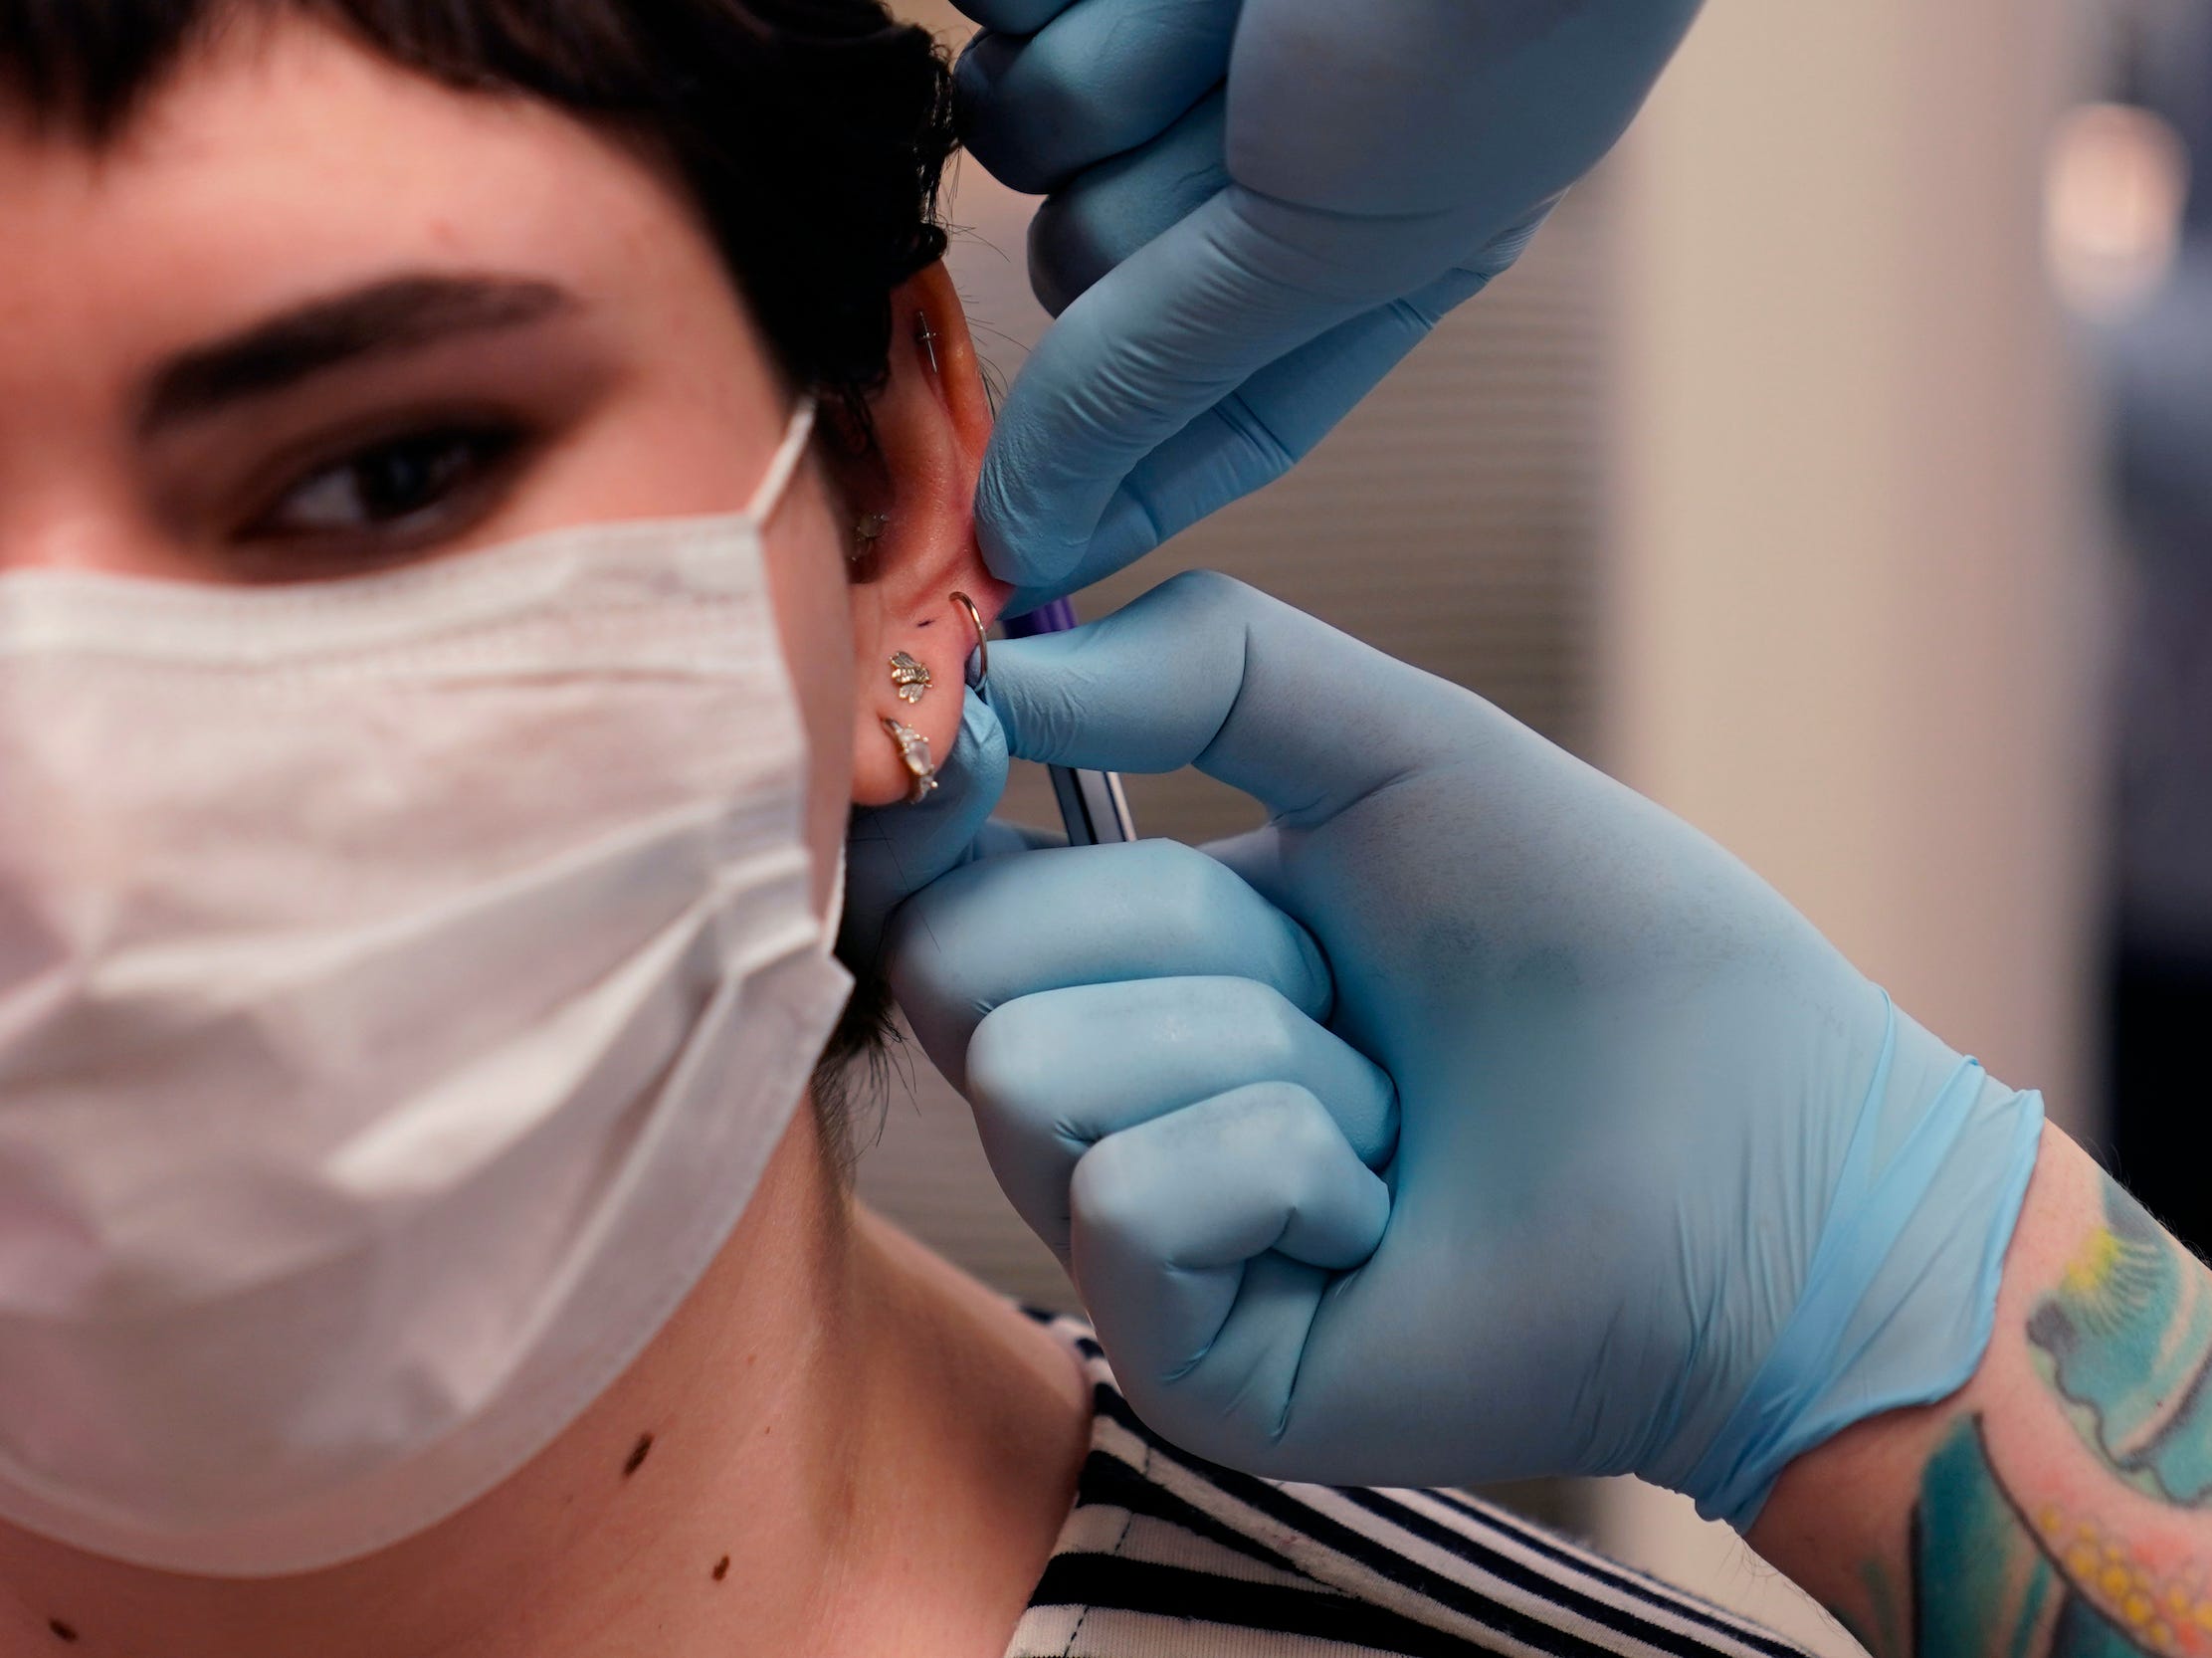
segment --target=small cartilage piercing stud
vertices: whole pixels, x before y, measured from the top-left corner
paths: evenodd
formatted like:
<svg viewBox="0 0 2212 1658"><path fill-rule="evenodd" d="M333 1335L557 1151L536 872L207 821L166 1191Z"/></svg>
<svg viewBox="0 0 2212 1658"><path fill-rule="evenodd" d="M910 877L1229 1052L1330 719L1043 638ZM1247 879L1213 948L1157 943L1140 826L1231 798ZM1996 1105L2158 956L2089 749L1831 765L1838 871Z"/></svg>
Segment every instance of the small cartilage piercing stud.
<svg viewBox="0 0 2212 1658"><path fill-rule="evenodd" d="M899 697L909 705L919 704L934 682L929 668L902 650L890 659L891 674Z"/></svg>
<svg viewBox="0 0 2212 1658"><path fill-rule="evenodd" d="M921 346L926 356L933 376L941 373L933 344L938 336L931 328L926 313L916 313L916 340Z"/></svg>
<svg viewBox="0 0 2212 1658"><path fill-rule="evenodd" d="M848 560L857 561L868 556L874 549L876 541L882 536L889 522L889 516L885 514L869 514L861 517L855 525L856 546L848 555Z"/></svg>
<svg viewBox="0 0 2212 1658"><path fill-rule="evenodd" d="M883 717L882 724L899 748L901 759L913 781L906 799L908 804L919 804L938 787L937 772L926 738L915 729L892 718Z"/></svg>

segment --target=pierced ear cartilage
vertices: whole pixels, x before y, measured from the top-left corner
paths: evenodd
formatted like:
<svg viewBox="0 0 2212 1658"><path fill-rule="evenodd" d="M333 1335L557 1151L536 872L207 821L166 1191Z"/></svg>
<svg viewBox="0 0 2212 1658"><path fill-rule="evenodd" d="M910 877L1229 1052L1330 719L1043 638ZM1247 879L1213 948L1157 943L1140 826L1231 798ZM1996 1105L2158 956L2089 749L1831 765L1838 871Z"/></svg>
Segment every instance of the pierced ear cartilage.
<svg viewBox="0 0 2212 1658"><path fill-rule="evenodd" d="M954 591L950 596L952 602L964 609L974 630L977 642L975 652L971 654L965 680L970 689L982 690L988 675L988 644L985 627L973 599L963 592Z"/></svg>
<svg viewBox="0 0 2212 1658"><path fill-rule="evenodd" d="M926 356L933 375L942 375L934 348L934 343L938 336L931 328L926 313L916 313L916 340L921 346Z"/></svg>
<svg viewBox="0 0 2212 1658"><path fill-rule="evenodd" d="M869 514L861 517L855 525L856 547L847 556L850 561L857 561L868 556L874 549L875 543L883 534L889 523L889 514Z"/></svg>
<svg viewBox="0 0 2212 1658"><path fill-rule="evenodd" d="M907 804L919 804L938 787L937 772L926 738L914 728L889 717L884 717L881 724L899 747L901 759L912 778L911 788L906 798Z"/></svg>
<svg viewBox="0 0 2212 1658"><path fill-rule="evenodd" d="M899 697L909 705L918 704L932 687L933 677L929 668L902 650L890 659L891 674Z"/></svg>

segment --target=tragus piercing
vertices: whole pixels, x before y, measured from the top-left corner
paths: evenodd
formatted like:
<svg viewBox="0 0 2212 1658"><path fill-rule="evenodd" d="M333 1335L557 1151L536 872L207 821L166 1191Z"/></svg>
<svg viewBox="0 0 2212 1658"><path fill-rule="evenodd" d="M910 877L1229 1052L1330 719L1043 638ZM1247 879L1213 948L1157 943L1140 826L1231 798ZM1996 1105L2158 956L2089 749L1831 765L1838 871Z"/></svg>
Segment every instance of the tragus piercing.
<svg viewBox="0 0 2212 1658"><path fill-rule="evenodd" d="M938 787L937 768L933 762L927 740L914 728L889 717L884 717L881 724L900 749L900 758L913 780L905 803L918 805Z"/></svg>
<svg viewBox="0 0 2212 1658"><path fill-rule="evenodd" d="M967 594L956 591L950 594L951 601L965 610L976 635L976 650L970 655L964 682L972 689L981 690L987 681L988 671L988 641L978 608Z"/></svg>
<svg viewBox="0 0 2212 1658"><path fill-rule="evenodd" d="M890 659L891 675L900 699L910 705L918 704L932 687L933 679L930 669L905 651L900 651Z"/></svg>

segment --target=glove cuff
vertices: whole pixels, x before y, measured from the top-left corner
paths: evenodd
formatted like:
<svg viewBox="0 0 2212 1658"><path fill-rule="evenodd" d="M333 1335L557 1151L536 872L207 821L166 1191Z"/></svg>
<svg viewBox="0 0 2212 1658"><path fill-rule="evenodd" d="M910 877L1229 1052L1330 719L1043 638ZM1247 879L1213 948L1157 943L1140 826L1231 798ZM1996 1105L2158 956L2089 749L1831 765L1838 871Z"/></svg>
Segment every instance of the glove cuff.
<svg viewBox="0 0 2212 1658"><path fill-rule="evenodd" d="M1696 1499L1700 1515L1748 1530L1786 1463L1860 1419L1946 1396L1970 1378L1989 1343L2003 1262L2037 1156L2044 1112L2040 1093L2011 1091L1987 1076L1976 1060L1952 1055L1885 999L1887 1022L1883 1047L1797 1306L1735 1407L1679 1488ZM1926 1077L1931 1046L1953 1062L1936 1096L1896 1135L1900 1101L1893 1098L1894 1061L1902 1038L1911 1055L1905 1078Z"/></svg>

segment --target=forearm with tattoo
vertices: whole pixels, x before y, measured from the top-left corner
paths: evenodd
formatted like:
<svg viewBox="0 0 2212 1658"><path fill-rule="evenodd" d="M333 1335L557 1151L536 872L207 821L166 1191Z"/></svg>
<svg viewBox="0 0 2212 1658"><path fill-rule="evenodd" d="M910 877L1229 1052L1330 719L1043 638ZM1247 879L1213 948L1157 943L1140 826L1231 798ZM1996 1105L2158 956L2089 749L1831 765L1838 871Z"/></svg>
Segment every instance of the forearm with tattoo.
<svg viewBox="0 0 2212 1658"><path fill-rule="evenodd" d="M2062 1136L2050 1136L2008 1264L1990 1350L1973 1382L1942 1404L1876 1419L1799 1460L1752 1534L1753 1543L1825 1601L1878 1658L2116 1658L2144 1654L2212 1658L2212 1275Z"/></svg>

